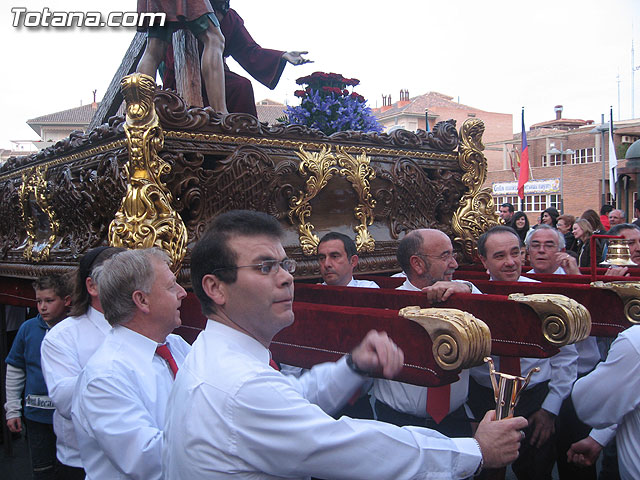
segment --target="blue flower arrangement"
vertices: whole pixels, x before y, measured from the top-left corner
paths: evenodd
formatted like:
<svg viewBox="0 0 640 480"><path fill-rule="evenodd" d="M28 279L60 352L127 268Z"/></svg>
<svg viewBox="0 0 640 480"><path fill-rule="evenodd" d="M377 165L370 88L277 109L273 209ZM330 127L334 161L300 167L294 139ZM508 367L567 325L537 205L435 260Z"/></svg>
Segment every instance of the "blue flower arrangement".
<svg viewBox="0 0 640 480"><path fill-rule="evenodd" d="M297 106L288 106L284 113L287 115L277 120L286 125L292 124L303 125L320 130L327 135L341 131L382 132L382 128L366 103L365 98L354 91L348 91L347 86L355 86L359 84L359 79L348 79L339 74L333 73L316 72L311 75L297 79L297 85L308 85L302 90L296 90L294 94L301 99L301 104Z"/></svg>

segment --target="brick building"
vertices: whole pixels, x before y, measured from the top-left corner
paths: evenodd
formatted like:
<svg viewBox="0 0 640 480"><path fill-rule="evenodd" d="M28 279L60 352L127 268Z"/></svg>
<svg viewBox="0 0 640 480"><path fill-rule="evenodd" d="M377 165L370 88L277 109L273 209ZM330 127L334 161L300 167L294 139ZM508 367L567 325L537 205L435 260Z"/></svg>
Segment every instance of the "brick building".
<svg viewBox="0 0 640 480"><path fill-rule="evenodd" d="M390 95L383 95L383 107L371 109L388 134L397 128L413 131L420 129L425 129L427 116L429 123L429 129L432 130L434 125L438 122L452 119L456 120L458 130L466 119L475 117L484 121L485 127L483 142L496 142L512 137L513 127L511 114L488 112L453 101L453 97L435 92L431 92L411 98L408 91L401 89L399 102L392 103ZM485 151L489 163L499 164L503 156L500 147Z"/></svg>
<svg viewBox="0 0 640 480"><path fill-rule="evenodd" d="M521 143L521 133L516 134L508 140L487 143L487 147L493 151L502 150L499 159L492 155L486 186L492 189L496 210L503 201L513 203L517 210L524 210L533 224L537 223L541 211L552 206L563 212L578 216L587 209L599 210L604 202L614 204L609 191L609 163L608 124L586 120L562 118L562 106L555 106L556 119L531 125L527 133L530 167L530 181L525 187L525 199L522 203L516 193L519 169L517 158ZM614 143L616 147L619 171L615 204L628 214L628 221L633 217L633 203L638 194L637 173L630 171L624 159L627 148L640 137L640 119L614 122ZM604 158L604 183L603 178L603 167L602 158Z"/></svg>

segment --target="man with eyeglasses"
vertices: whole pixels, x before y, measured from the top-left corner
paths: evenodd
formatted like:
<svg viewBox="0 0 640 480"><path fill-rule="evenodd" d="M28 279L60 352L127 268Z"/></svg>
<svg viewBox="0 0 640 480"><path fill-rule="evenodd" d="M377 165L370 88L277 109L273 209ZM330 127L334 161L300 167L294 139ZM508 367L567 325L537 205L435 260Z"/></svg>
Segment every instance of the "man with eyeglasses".
<svg viewBox="0 0 640 480"><path fill-rule="evenodd" d="M544 224L539 224L536 229L530 231L525 240L525 244L529 254L530 262L533 268L533 273L548 274L562 274L581 275L576 259L565 251L565 238L563 234L551 226Z"/></svg>
<svg viewBox="0 0 640 480"><path fill-rule="evenodd" d="M462 370L459 380L450 385L426 388L389 380L379 379L374 380L373 394L376 400L375 407L377 419L400 426L409 425L425 426L436 430L450 437L459 437L470 436L472 431L470 421L464 407L468 392L469 370ZM397 290L423 291L431 302L444 301L455 293L482 293L470 282L451 280L455 270L458 266L451 241L447 235L436 229L420 229L408 233L399 243L397 253L398 262L407 276L407 279Z"/></svg>
<svg viewBox="0 0 640 480"><path fill-rule="evenodd" d="M567 460L567 453L572 444L586 437L600 445L606 445L615 435L615 429L594 430L578 420L570 395L563 402L556 420L557 454L558 473L561 479L580 478L596 478L595 464L586 468L570 464ZM529 233L525 241L534 273L581 275L575 258L565 252L565 238L563 234L549 225L540 225ZM590 372L600 360L600 353L596 338L591 336L575 345L578 354L577 369L578 378Z"/></svg>
<svg viewBox="0 0 640 480"><path fill-rule="evenodd" d="M166 480L208 478L266 479L271 478L338 478L361 479L430 478L435 472L442 478L466 478L478 470L484 457L485 465L505 464L514 459L525 420L518 418L495 422L490 414L479 426L475 438L449 439L428 429L398 427L374 421L353 420L347 417L333 419L328 413L339 408L372 371L390 378L402 369L403 354L384 333L370 331L361 343L338 362L317 365L299 378L284 375L269 366L270 354L268 349L273 337L294 320L292 308L294 262L288 259L281 243L283 232L278 220L263 213L248 211L231 211L217 217L192 250L192 285L208 318L205 330L200 333L177 378L168 403L163 462Z"/></svg>
<svg viewBox="0 0 640 480"><path fill-rule="evenodd" d="M523 390L515 410L516 414L528 418L530 424L525 431L526 437L521 446L519 458L515 461L512 467L518 479L550 479L556 458L555 437L555 419L559 412L563 401L569 395L576 378L578 354L574 345L567 345L559 349L559 353L550 358L520 358L491 356L497 371L524 377L534 367L540 367L540 372L534 374L527 388ZM520 239L512 228L504 226L497 226L490 229L478 238L477 246L480 259L490 275L491 281L520 282L536 282L522 275L522 261L520 253ZM471 369L468 403L477 419L495 407L495 398L488 366L485 364Z"/></svg>

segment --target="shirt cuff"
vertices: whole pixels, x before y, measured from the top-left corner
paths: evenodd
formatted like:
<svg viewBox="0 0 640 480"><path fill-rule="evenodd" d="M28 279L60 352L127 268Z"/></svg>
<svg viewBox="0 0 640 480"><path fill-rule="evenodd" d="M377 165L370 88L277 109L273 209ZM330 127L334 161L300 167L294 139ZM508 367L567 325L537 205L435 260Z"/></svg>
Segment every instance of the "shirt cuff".
<svg viewBox="0 0 640 480"><path fill-rule="evenodd" d="M613 425L607 428L599 429L592 429L589 435L590 437L603 447L607 446L607 444L616 436L617 425Z"/></svg>
<svg viewBox="0 0 640 480"><path fill-rule="evenodd" d="M482 453L476 440L472 438L451 438L450 440L456 445L456 449L460 452L459 461L455 467L457 467L457 471L453 472L455 478L466 478L473 477L478 471L483 461Z"/></svg>
<svg viewBox="0 0 640 480"><path fill-rule="evenodd" d="M541 406L545 410L557 416L560 410L563 400L558 397L550 392L545 399Z"/></svg>

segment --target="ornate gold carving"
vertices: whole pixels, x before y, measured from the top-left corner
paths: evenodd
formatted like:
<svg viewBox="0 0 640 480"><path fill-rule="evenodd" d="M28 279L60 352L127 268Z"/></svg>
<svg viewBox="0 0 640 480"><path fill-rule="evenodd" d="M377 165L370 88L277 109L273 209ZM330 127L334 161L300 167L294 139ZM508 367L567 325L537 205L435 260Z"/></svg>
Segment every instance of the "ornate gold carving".
<svg viewBox="0 0 640 480"><path fill-rule="evenodd" d="M459 207L452 218L452 227L456 235L454 241L460 244L463 252L468 259L472 260L477 238L488 229L499 224L498 217L494 210L492 197L488 188L482 189L487 173L487 161L482 152L484 148L482 141L482 136L484 132L484 123L479 118L465 120L460 132L459 164L464 172L462 180L468 190L459 201Z"/></svg>
<svg viewBox="0 0 640 480"><path fill-rule="evenodd" d="M210 134L179 131L166 131L164 136L168 139L201 141L203 142L245 144L262 146L267 147L279 147L299 149L319 149L326 147L326 143L304 141L286 140L282 140L269 138L218 134ZM402 150L390 148L377 147L355 146L346 145L341 147L347 152L352 153L358 153L365 152L367 155L374 156L408 157L418 159L428 159L454 161L458 159L457 155L449 153L436 152L432 152L421 150Z"/></svg>
<svg viewBox="0 0 640 480"><path fill-rule="evenodd" d="M376 203L371 194L369 181L376 176L365 152L356 157L352 156L343 149L339 147L335 156L331 151L331 147L324 144L318 153L307 152L302 146L296 154L300 158L299 173L306 178L305 191L293 196L289 203L290 209L288 213L289 220L293 223L296 219L300 224L298 228L301 247L304 255L309 256L315 254L319 240L318 236L313 233L314 227L308 220L312 212L310 201L324 188L332 177L337 174L345 177L351 183L359 198L359 202L354 211L355 216L361 223L353 229L357 232L356 241L356 246L359 252L374 252L375 242L367 227L373 223L373 211Z"/></svg>
<svg viewBox="0 0 640 480"><path fill-rule="evenodd" d="M50 199L47 190L47 166L36 166L22 173L22 183L19 189L19 199L22 219L26 227L27 241L23 255L28 261L39 262L48 260L51 247L54 245L59 227L59 223L53 209L50 204Z"/></svg>
<svg viewBox="0 0 640 480"><path fill-rule="evenodd" d="M156 85L152 78L143 74L136 73L125 77L121 81L122 91L127 105L125 131L128 143L129 161L126 169L129 180L125 196L119 209L109 227L109 241L111 245L129 248L147 248L155 246L167 252L171 259L173 271L178 270L186 253L187 233L186 228L181 218L172 207L172 197L161 177L171 172L171 166L156 153L163 147L164 139L153 102Z"/></svg>
<svg viewBox="0 0 640 480"><path fill-rule="evenodd" d="M400 310L399 315L419 323L428 333L433 343L432 350L434 359L443 370L453 370L469 368L483 363L483 359L490 354L491 346L491 337L489 328L486 324L469 313L460 310L447 308L421 308L417 306L409 306Z"/></svg>
<svg viewBox="0 0 640 480"><path fill-rule="evenodd" d="M361 223L353 229L356 231L356 247L358 252L373 252L375 248L375 241L368 231L368 226L372 225L374 219L373 210L376 206L376 202L371 195L370 186L370 180L375 177L375 173L365 152L363 152L356 158L347 153L344 148L338 146L337 159L338 163L343 170L341 172L352 185L358 196L360 203L354 208L355 216Z"/></svg>
<svg viewBox="0 0 640 480"><path fill-rule="evenodd" d="M631 282L621 281L609 282L598 281L590 283L592 287L612 290L622 299L624 306L624 311L626 319L633 324L640 324L640 282Z"/></svg>
<svg viewBox="0 0 640 480"><path fill-rule="evenodd" d="M577 342L585 339L589 336L591 329L591 316L587 309L581 304L563 295L555 294L535 294L525 295L521 293L509 294L509 299L530 305L541 319L543 336L552 344L559 347Z"/></svg>

